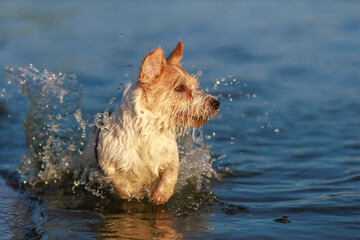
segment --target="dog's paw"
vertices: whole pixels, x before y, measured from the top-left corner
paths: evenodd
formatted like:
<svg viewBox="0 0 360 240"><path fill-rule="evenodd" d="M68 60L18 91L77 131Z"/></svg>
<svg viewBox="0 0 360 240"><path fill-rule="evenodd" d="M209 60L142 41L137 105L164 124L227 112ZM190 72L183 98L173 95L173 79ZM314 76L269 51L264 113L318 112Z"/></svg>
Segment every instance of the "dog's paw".
<svg viewBox="0 0 360 240"><path fill-rule="evenodd" d="M160 189L156 189L156 190L153 194L151 201L156 205L164 204L169 200L173 193L173 191L161 191Z"/></svg>

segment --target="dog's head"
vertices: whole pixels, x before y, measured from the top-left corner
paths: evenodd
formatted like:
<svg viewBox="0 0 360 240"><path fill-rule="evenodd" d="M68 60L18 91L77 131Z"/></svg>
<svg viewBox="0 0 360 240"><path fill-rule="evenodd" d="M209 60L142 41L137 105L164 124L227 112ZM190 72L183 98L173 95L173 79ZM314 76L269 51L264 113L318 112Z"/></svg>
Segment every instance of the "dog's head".
<svg viewBox="0 0 360 240"><path fill-rule="evenodd" d="M181 66L181 61L183 54L183 44L180 40L174 50L170 53L169 57L165 60L163 51L160 47L147 55L144 59L142 63L138 79L138 84L137 86L140 91L140 102L141 106L168 121L171 125L179 127L192 127L194 128L203 126L212 116L219 113L219 101L214 97L208 94L201 92L198 85L197 76L188 74Z"/></svg>

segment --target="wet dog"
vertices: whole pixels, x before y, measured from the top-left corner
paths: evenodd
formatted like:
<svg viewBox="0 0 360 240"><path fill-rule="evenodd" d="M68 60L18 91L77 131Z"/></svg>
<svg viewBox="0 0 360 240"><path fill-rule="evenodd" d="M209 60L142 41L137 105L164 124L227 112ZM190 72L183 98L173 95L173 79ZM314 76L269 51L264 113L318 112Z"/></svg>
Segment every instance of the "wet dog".
<svg viewBox="0 0 360 240"><path fill-rule="evenodd" d="M219 113L219 101L213 96L200 92L196 76L188 74L181 66L181 61L183 54L183 44L181 40L166 60L163 51L160 47L148 54L143 60L137 82L126 91L121 104L111 115L110 119L106 125L106 130L98 129L91 138L86 151L94 154L99 166L114 186L121 198L126 199L141 199L146 197L156 204L164 204L173 195L179 171L179 157L176 139L178 134L184 131L184 129L202 127L214 115Z"/></svg>

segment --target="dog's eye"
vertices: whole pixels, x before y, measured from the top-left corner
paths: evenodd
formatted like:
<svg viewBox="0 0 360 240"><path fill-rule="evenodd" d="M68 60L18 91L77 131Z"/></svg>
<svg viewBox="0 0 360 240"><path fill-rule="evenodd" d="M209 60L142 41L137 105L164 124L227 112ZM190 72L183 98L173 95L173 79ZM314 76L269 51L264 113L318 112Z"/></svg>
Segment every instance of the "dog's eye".
<svg viewBox="0 0 360 240"><path fill-rule="evenodd" d="M177 87L176 86L175 90L180 92L185 90L185 87L182 85L181 85Z"/></svg>

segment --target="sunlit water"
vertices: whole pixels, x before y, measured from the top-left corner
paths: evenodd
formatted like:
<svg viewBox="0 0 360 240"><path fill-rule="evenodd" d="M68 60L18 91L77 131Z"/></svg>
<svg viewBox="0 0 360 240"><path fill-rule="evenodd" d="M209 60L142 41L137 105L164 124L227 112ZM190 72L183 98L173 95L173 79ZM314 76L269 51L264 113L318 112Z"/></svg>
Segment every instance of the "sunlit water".
<svg viewBox="0 0 360 240"><path fill-rule="evenodd" d="M0 191L0 237L5 239L108 238L117 237L139 239L205 239L357 239L360 235L360 54L360 30L359 3L355 1L272 1L262 2L246 1L232 2L142 3L144 8L130 2L64 2L56 7L46 2L33 3L3 0L0 4L0 65L13 67L0 73L1 82L0 153L1 168ZM180 140L183 168L176 194L166 205L157 207L146 201L120 201L98 170L76 164L81 156L87 133L106 111L117 105L124 85L135 80L140 62L146 53L160 44L169 53L180 37L185 43L183 67L191 73L203 72L199 79L203 90L217 96L221 102L221 115L199 132L194 146L191 136Z"/></svg>

